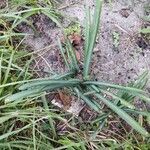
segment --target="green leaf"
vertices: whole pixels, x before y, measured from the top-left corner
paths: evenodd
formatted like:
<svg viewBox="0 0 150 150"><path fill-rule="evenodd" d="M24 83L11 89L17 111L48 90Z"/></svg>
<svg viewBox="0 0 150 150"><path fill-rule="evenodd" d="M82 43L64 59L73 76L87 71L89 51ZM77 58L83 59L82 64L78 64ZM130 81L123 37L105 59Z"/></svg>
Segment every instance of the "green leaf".
<svg viewBox="0 0 150 150"><path fill-rule="evenodd" d="M88 4L86 4L86 12L85 25L85 48L84 55L86 58L88 50L90 42L90 38L91 24L90 10Z"/></svg>
<svg viewBox="0 0 150 150"><path fill-rule="evenodd" d="M58 20L59 19L56 13L52 11L46 9L42 9L41 12L51 19L52 21L56 23L58 27L62 28L62 26Z"/></svg>
<svg viewBox="0 0 150 150"><path fill-rule="evenodd" d="M103 87L112 88L124 90L134 94L135 93L145 93L143 90L132 87L127 87L119 85L109 83L97 81L87 81L82 84L87 85L95 85L99 86L103 88Z"/></svg>
<svg viewBox="0 0 150 150"><path fill-rule="evenodd" d="M141 75L139 76L137 80L133 83L130 83L129 86L132 87L140 89L143 89L145 86L148 80L148 71L146 71ZM125 90L122 90L118 91L117 95L122 98L128 101L130 101L134 99L135 95L131 95L131 93L125 91Z"/></svg>
<svg viewBox="0 0 150 150"><path fill-rule="evenodd" d="M78 90L78 93L81 98L89 107L98 112L100 111L100 105L99 104L94 102L94 100L92 100L86 96L84 95Z"/></svg>
<svg viewBox="0 0 150 150"><path fill-rule="evenodd" d="M17 130L6 133L2 135L0 135L0 142L3 138L4 139L12 135L14 135L24 130L29 128L31 125L32 124L29 124Z"/></svg>
<svg viewBox="0 0 150 150"><path fill-rule="evenodd" d="M67 44L66 42L66 48L68 52L68 54L70 57L71 64L72 66L72 70L76 71L80 69L79 68L76 56L75 52L71 43L69 39L67 37L66 40Z"/></svg>
<svg viewBox="0 0 150 150"><path fill-rule="evenodd" d="M146 34L150 34L150 27L146 27L148 28L144 28L140 30L140 33Z"/></svg>
<svg viewBox="0 0 150 150"><path fill-rule="evenodd" d="M27 90L25 91L19 92L10 96L9 96L5 99L5 103L13 102L13 101L17 100L21 100L25 97L27 97L38 93L41 91L38 89L29 89L31 90Z"/></svg>
<svg viewBox="0 0 150 150"><path fill-rule="evenodd" d="M37 81L25 84L19 87L19 90L26 90L26 89L38 86L48 86L53 85L51 86L57 85L58 87L61 86L59 87L68 86L73 86L80 83L81 81L77 79L67 80L52 80L48 79L50 80L41 81Z"/></svg>
<svg viewBox="0 0 150 150"><path fill-rule="evenodd" d="M32 27L33 30L36 31L33 25L32 26L32 22L31 24L27 19L29 17L37 13L38 13L38 11L34 11L30 10L32 11L26 13L21 17L20 18L16 18L16 19L13 23L12 28L11 26L11 30L15 28L16 27L18 27L16 26L23 22L25 22Z"/></svg>
<svg viewBox="0 0 150 150"><path fill-rule="evenodd" d="M95 44L96 39L98 32L100 21L101 12L102 4L102 0L96 0L96 5L95 3L96 8L95 9L93 18L91 26L89 23L90 23L90 17L88 13L89 13L88 7L87 10L87 16L86 18L88 22L87 22L86 26L86 30L85 37L86 35L85 39L88 40L84 42L86 43L85 49L86 47L84 54L84 69L83 71L84 79L88 79L89 78L88 76L90 68L91 58L92 58L92 54Z"/></svg>
<svg viewBox="0 0 150 150"><path fill-rule="evenodd" d="M110 96L115 100L120 101L121 104L131 109L135 109L135 106L131 104L125 100L110 92L105 90L102 90L100 91Z"/></svg>
<svg viewBox="0 0 150 150"><path fill-rule="evenodd" d="M28 80L18 81L5 84L1 85L0 84L0 89L6 87L13 86L19 84L28 83L29 82L33 82L38 81L36 82L43 81L54 79L61 79L72 76L74 73L72 71L70 72L59 75L55 75L51 77L44 78L40 78Z"/></svg>
<svg viewBox="0 0 150 150"><path fill-rule="evenodd" d="M138 114L143 116L147 116L148 117L149 116L150 118L150 112L142 111L138 110L128 109L124 108L124 111L128 112L132 114L135 113L133 114Z"/></svg>
<svg viewBox="0 0 150 150"><path fill-rule="evenodd" d="M139 97L146 102L150 104L150 98L146 97L145 95L139 94L138 95Z"/></svg>
<svg viewBox="0 0 150 150"><path fill-rule="evenodd" d="M10 115L11 116L6 116L0 117L0 124L4 123L4 122L9 120L10 119L14 117Z"/></svg>
<svg viewBox="0 0 150 150"><path fill-rule="evenodd" d="M41 98L43 102L43 107L44 105L45 110L49 117L48 119L50 126L52 130L52 132L55 138L56 136L57 138L56 130L55 129L54 120L53 120L49 111L49 107L45 96L44 94Z"/></svg>
<svg viewBox="0 0 150 150"><path fill-rule="evenodd" d="M70 68L71 70L70 65L67 60L65 55L64 52L60 39L58 39L58 43L61 54L64 60L65 64L69 70Z"/></svg>
<svg viewBox="0 0 150 150"><path fill-rule="evenodd" d="M99 94L95 94L96 97L100 99L104 103L117 114L130 125L130 126L141 134L145 136L149 136L149 134L144 128L140 126L138 122L137 122L123 110L119 108L119 107L115 105L103 96Z"/></svg>

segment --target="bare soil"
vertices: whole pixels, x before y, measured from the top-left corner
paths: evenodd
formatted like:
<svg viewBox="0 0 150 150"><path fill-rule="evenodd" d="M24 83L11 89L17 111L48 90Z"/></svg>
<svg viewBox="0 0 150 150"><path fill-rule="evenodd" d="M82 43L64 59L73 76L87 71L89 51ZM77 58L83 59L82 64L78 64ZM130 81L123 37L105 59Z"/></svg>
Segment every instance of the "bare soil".
<svg viewBox="0 0 150 150"><path fill-rule="evenodd" d="M133 80L139 76L144 70L150 70L150 58L149 60L150 54L150 43L143 38L139 33L140 28L142 28L148 22L144 22L142 18L145 14L144 8L148 2L147 0L135 0L137 1L132 0L124 1L125 0L119 1L115 0L110 3L106 1L103 6L101 18L101 29L94 52L93 64L92 69L96 79L101 80L111 81L117 83L127 83ZM68 15L72 17L78 18L79 22L83 25L84 21L84 3L80 1L75 4L68 7L64 11ZM118 44L117 48L114 45L114 40L113 33L115 32L119 35ZM89 6L90 4L92 10L94 5L93 0L91 0Z"/></svg>

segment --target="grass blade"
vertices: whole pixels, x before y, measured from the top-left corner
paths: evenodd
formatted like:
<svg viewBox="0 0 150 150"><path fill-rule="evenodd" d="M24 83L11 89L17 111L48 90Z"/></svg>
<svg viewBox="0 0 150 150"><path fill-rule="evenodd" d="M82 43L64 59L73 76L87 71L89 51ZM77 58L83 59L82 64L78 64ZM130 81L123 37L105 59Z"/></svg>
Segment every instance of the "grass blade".
<svg viewBox="0 0 150 150"><path fill-rule="evenodd" d="M51 81L43 81L39 82L39 81L32 83L28 83L24 85L23 84L20 88L21 90L25 90L26 91L22 91L7 97L5 100L5 103L12 102L12 101L21 100L26 97L31 96L35 96L33 95L38 94L45 91L50 91L60 88L64 87L68 87L69 85L69 87L74 86L80 83L80 80L67 80L69 81L62 80L58 81L60 80L53 80Z"/></svg>
<svg viewBox="0 0 150 150"><path fill-rule="evenodd" d="M61 79L72 76L73 74L73 72L69 72L61 75L56 75L52 77L44 78L33 79L29 80L19 81L9 83L1 85L0 84L0 89L5 87L12 86L19 84L21 84L35 81L43 81L53 79Z"/></svg>
<svg viewBox="0 0 150 150"><path fill-rule="evenodd" d="M24 85L20 86L19 90L26 90L26 89L38 86L48 86L53 85L51 86L56 85L57 85L61 87L63 86L70 85L70 86L75 85L80 83L81 81L77 79L73 79L71 80L52 80L38 81L25 84Z"/></svg>
<svg viewBox="0 0 150 150"><path fill-rule="evenodd" d="M118 101L120 101L121 104L131 109L135 109L135 106L131 104L127 101L121 98L114 94L110 92L105 90L102 90L100 91L110 96L114 99Z"/></svg>
<svg viewBox="0 0 150 150"><path fill-rule="evenodd" d="M51 19L54 23L56 23L58 27L62 28L62 26L58 20L58 14L57 14L54 12L50 12L49 10L43 9L42 8L41 12Z"/></svg>
<svg viewBox="0 0 150 150"><path fill-rule="evenodd" d="M80 70L79 69L77 59L75 53L75 52L71 43L69 39L66 38L67 46L66 47L70 56L71 64L73 68L71 69L74 71Z"/></svg>
<svg viewBox="0 0 150 150"><path fill-rule="evenodd" d="M28 12L24 14L21 18L16 18L16 19L13 24L11 28L12 31L15 27L18 27L16 26L23 22L25 22L32 27L33 30L36 31L33 25L31 24L33 23L29 23L31 22L27 20L27 18L37 13L39 11L30 11L32 12Z"/></svg>
<svg viewBox="0 0 150 150"><path fill-rule="evenodd" d="M60 39L58 39L58 43L60 51L66 65L68 69L71 69L69 64L64 53L64 52Z"/></svg>
<svg viewBox="0 0 150 150"><path fill-rule="evenodd" d="M95 94L96 97L100 99L104 103L117 114L130 125L130 126L141 134L145 136L149 136L149 134L144 128L140 126L138 122L137 122L130 116L124 111L115 105L111 102L105 98L103 98L105 97L99 94Z"/></svg>
<svg viewBox="0 0 150 150"><path fill-rule="evenodd" d="M100 20L101 12L102 4L102 0L96 0L96 6L94 14L92 23L91 28L91 32L89 33L91 34L87 33L86 32L87 36L89 35L89 37L87 37L85 38L90 41L86 43L90 43L86 45L88 45L89 46L85 46L89 49L85 50L85 54L86 54L84 57L84 71L83 73L84 79L88 79L89 78L88 76L90 67L92 52L93 51L96 39L96 38L98 31ZM88 32L89 32L89 31L88 27L86 27Z"/></svg>
<svg viewBox="0 0 150 150"><path fill-rule="evenodd" d="M48 116L48 120L52 130L52 132L55 138L57 137L56 130L55 129L54 122L49 112L49 109L47 101L45 95L44 95L41 97L43 101L43 105Z"/></svg>
<svg viewBox="0 0 150 150"><path fill-rule="evenodd" d="M30 90L32 89L24 91L23 91L12 95L7 97L5 100L5 104L6 103L12 102L16 100L21 100L25 97L26 97L36 94L40 92L40 89L34 89Z"/></svg>
<svg viewBox="0 0 150 150"><path fill-rule="evenodd" d="M100 111L100 107L98 103L97 104L92 101L94 100L91 100L86 96L81 93L83 92L80 92L76 87L75 90L78 96L79 95L81 98L89 107L98 112Z"/></svg>
<svg viewBox="0 0 150 150"><path fill-rule="evenodd" d="M140 75L138 79L133 83L130 84L130 87L138 88L139 89L143 89L145 86L148 80L148 71L146 71L141 75ZM131 95L131 93L121 90L122 91L118 91L117 95L122 98L126 100L127 101L132 101L134 99L135 95ZM117 101L116 102L117 104Z"/></svg>
<svg viewBox="0 0 150 150"><path fill-rule="evenodd" d="M118 89L127 91L134 94L135 93L146 93L142 90L137 88L131 87L127 87L119 85L109 83L97 81L87 81L82 84L89 85L96 85L100 87L104 87Z"/></svg>
<svg viewBox="0 0 150 150"><path fill-rule="evenodd" d="M139 97L146 102L150 104L150 98L146 97L145 95L139 94L138 95Z"/></svg>
<svg viewBox="0 0 150 150"><path fill-rule="evenodd" d="M142 111L130 109L125 109L123 110L132 114L134 114L132 113L140 115L150 117L150 112Z"/></svg>
<svg viewBox="0 0 150 150"><path fill-rule="evenodd" d="M86 4L86 12L85 16L86 14L85 23L85 49L84 56L87 56L87 54L90 42L90 38L91 24L90 11L88 4Z"/></svg>
<svg viewBox="0 0 150 150"><path fill-rule="evenodd" d="M5 71L4 79L2 83L3 84L5 84L7 81L9 76L9 72L10 72L13 59L14 55L14 53L16 52L12 51L9 61L6 72ZM0 95L1 95L4 89L3 87L1 90L0 88Z"/></svg>
<svg viewBox="0 0 150 150"><path fill-rule="evenodd" d="M18 133L24 130L29 128L31 125L32 124L29 124L27 125L22 128L18 129L18 130L6 133L0 136L0 142L3 138L4 139L10 136Z"/></svg>

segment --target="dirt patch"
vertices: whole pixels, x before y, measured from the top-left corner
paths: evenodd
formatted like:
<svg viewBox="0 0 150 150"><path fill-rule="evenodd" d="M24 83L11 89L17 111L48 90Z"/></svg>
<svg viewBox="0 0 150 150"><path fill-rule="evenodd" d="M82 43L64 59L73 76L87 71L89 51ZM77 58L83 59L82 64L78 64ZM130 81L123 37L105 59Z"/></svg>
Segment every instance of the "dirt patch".
<svg viewBox="0 0 150 150"><path fill-rule="evenodd" d="M118 2L114 2L112 5L112 8L110 8L109 4L104 4L104 8L103 9L101 23L102 21L101 30L101 35L98 41L97 47L95 49L95 55L94 59L95 65L94 63L93 67L97 68L94 73L96 77L100 80L102 79L108 81L108 80L117 83L127 83L134 79L145 70L149 70L150 63L149 58L150 54L148 46L144 41L140 40L139 34L138 33L143 23L143 21L137 16L135 11L134 10L134 9L138 9L141 13L142 15L143 8L141 4L142 3L138 3L133 7L129 8L129 6L127 6ZM119 37L118 42L118 46L115 50L114 48L114 44L113 35L112 37L113 32L114 32L118 33ZM129 9L133 11L128 11L128 17L125 17L121 15L119 11L123 9Z"/></svg>
<svg viewBox="0 0 150 150"><path fill-rule="evenodd" d="M32 21L35 28L35 31L25 24L20 25L19 28L22 32L30 34L27 38L25 38L24 42L25 46L26 44L27 50L34 52L35 56L34 62L33 69L37 70L38 74L38 76L48 76L62 73L66 71L67 70L65 66L62 62L63 61L61 57L57 42L59 37L60 39L62 36L62 34L60 28L59 29L53 21L52 21L46 16L42 14L38 14L31 17L30 18Z"/></svg>
<svg viewBox="0 0 150 150"><path fill-rule="evenodd" d="M0 9L4 8L5 6L6 8L7 2L6 0L0 0Z"/></svg>
<svg viewBox="0 0 150 150"><path fill-rule="evenodd" d="M93 70L93 74L95 75L95 79L102 80L111 81L117 83L127 83L136 78L145 70L149 70L150 65L150 61L149 59L150 53L149 49L150 47L147 42L146 43L139 33L139 29L143 26L144 22L143 22L142 18L144 14L144 6L149 2L145 0L141 1L121 1L114 1L110 3L106 1L103 6L101 20L101 31L99 37L97 41L97 45L94 51L93 65L91 70ZM64 12L68 12L66 14L77 18L82 25L84 21L84 3L80 1L80 4L71 5L70 7L65 9ZM114 43L113 34L114 32L118 34L119 38L118 39L118 46L114 48ZM92 10L94 4L93 1L89 1Z"/></svg>

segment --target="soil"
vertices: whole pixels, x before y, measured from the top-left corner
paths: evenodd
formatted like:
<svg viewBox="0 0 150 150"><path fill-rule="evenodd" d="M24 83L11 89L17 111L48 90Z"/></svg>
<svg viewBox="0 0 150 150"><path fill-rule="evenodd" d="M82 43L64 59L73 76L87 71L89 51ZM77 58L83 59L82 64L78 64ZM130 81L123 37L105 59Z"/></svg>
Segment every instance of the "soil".
<svg viewBox="0 0 150 150"><path fill-rule="evenodd" d="M0 0L0 9L4 8L5 6L6 8L6 3L8 3L4 0Z"/></svg>
<svg viewBox="0 0 150 150"><path fill-rule="evenodd" d="M144 27L145 25L149 26L149 22L144 22L143 18L145 14L145 7L148 3L148 0L114 0L110 3L106 0L105 1L102 10L100 31L97 39L96 46L93 53L93 61L92 66L91 73L96 80L103 80L116 83L122 84L126 84L134 80L141 74L146 70L150 70L150 44L148 40L144 36L139 33L140 28ZM62 61L57 45L57 37L61 38L62 36L60 29L53 22L43 15L38 15L33 18L30 18L34 20L34 25L39 34L35 35L31 35L26 38L24 42L27 45L28 49L35 51L37 57L35 61L35 68L39 68L39 72L44 72L44 76L54 73L63 73L66 69ZM77 1L66 0L64 3L64 1L60 4L59 9L65 15L75 19L83 26L84 22L84 6L85 4L83 0L75 0ZM32 30L22 25L21 29L25 32L33 34ZM93 11L94 5L93 0L88 1L91 11ZM64 20L63 25L66 26L71 22L66 18ZM114 33L117 33L118 38L114 37ZM117 45L115 44L115 40L117 40Z"/></svg>
<svg viewBox="0 0 150 150"><path fill-rule="evenodd" d="M146 23L142 19L144 15L145 10L144 9L145 5L148 4L148 0L137 1L139 0L134 1L130 0L126 1L118 1L116 0L111 3L105 1L102 11L101 20L101 29L94 52L93 65L91 70L93 70L93 74L95 75L95 79L102 80L111 81L115 83L127 83L135 79L145 70L149 70L150 66L150 59L149 61L150 53L150 46L147 40L146 42L143 37L139 33L139 29ZM67 13L66 14L72 17L78 18L79 22L83 25L84 21L84 3L80 1L80 5L78 1L78 3L70 6L63 11ZM113 33L115 32L119 34L118 44L118 48L114 46ZM92 10L94 4L92 0L89 2Z"/></svg>
<svg viewBox="0 0 150 150"><path fill-rule="evenodd" d="M42 14L37 14L39 15L35 15L29 18L33 23L36 32L31 29L30 27L25 24L21 24L19 27L19 30L23 31L22 32L30 34L30 35L25 38L24 43L29 51L34 51L35 55L36 56L34 60L35 62L33 68L34 69L38 70L38 76L47 76L57 74L64 73L65 71L66 70L61 58L57 44L58 38L62 37L61 30L57 27L55 23L50 20L49 18Z"/></svg>

